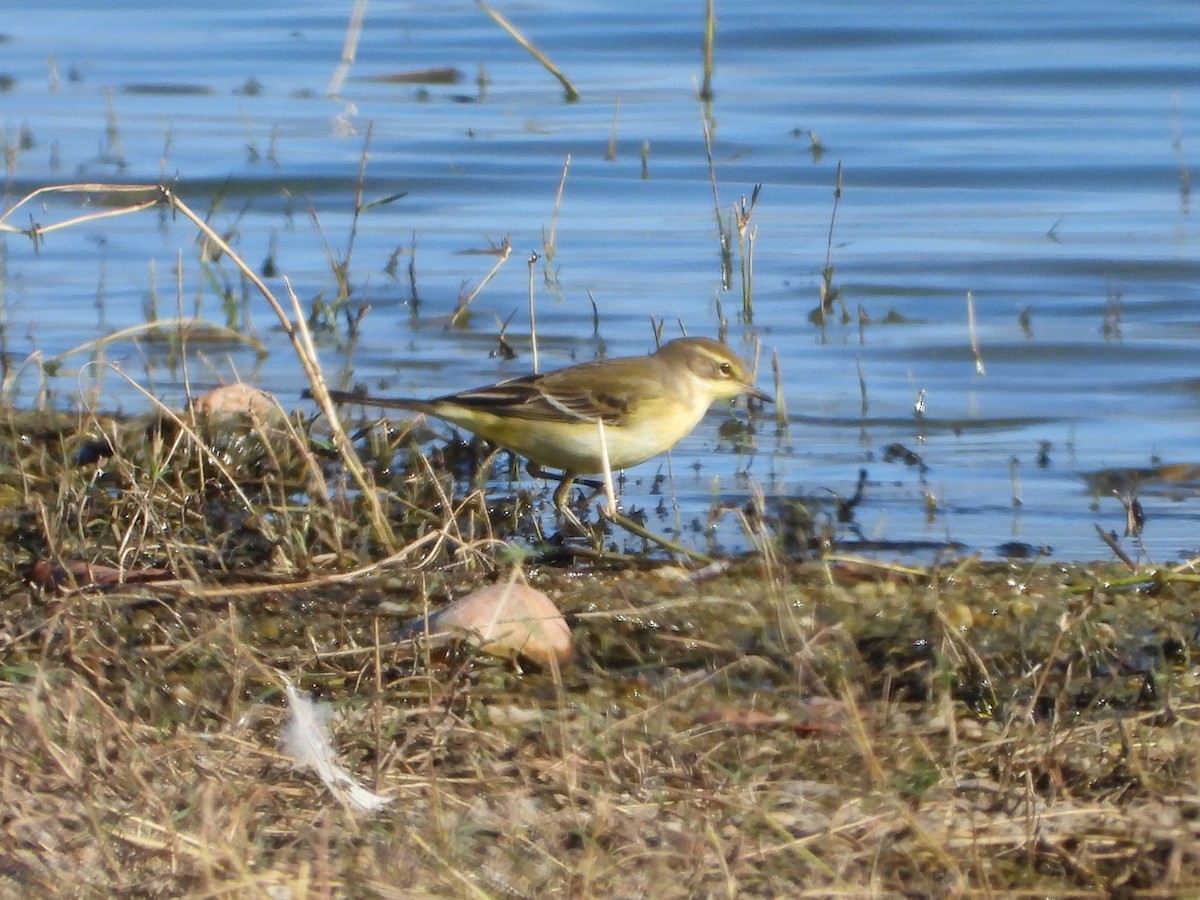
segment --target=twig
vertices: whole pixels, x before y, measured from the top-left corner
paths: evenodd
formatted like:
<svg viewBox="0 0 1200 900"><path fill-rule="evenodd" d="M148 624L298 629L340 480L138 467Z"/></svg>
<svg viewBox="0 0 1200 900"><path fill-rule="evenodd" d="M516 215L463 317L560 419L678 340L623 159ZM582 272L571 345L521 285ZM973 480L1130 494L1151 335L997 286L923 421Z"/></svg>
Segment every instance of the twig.
<svg viewBox="0 0 1200 900"><path fill-rule="evenodd" d="M66 358L84 352L91 351L142 333L164 331L174 328L183 339L190 335L192 329L202 330L206 335L247 345L261 355L266 352L260 341L239 331L194 318L176 318L139 323L93 339L56 355L46 360L44 365L52 367L61 363Z"/></svg>
<svg viewBox="0 0 1200 900"><path fill-rule="evenodd" d="M456 307L450 318L450 325L458 325L467 314L471 303L495 275L511 254L511 242L506 234L501 244L499 257L493 267L485 276L478 286L464 298L460 298Z"/></svg>
<svg viewBox="0 0 1200 900"><path fill-rule="evenodd" d="M611 516L617 515L617 503L615 495L604 422L602 418L596 418L598 433L601 462L601 470L609 514Z"/></svg>
<svg viewBox="0 0 1200 900"><path fill-rule="evenodd" d="M732 237L722 217L712 144L712 135L709 114L701 107L701 118L707 162L713 199L715 219L718 233L721 264L721 290L729 290L732 278Z"/></svg>
<svg viewBox="0 0 1200 900"><path fill-rule="evenodd" d="M135 213L158 205L162 199L160 185L113 185L98 183L79 183L42 187L28 194L7 210L0 217L0 231L28 236L37 241L46 234L95 220ZM42 195L60 193L97 194L150 194L151 198L131 205L87 214L44 226L33 224L28 229L18 228L6 222L17 210Z"/></svg>
<svg viewBox="0 0 1200 900"><path fill-rule="evenodd" d="M539 255L533 250L528 260L528 272L529 276L528 293L528 302L532 361L533 371L536 375L539 371L539 361L536 325L535 302L533 275Z"/></svg>
<svg viewBox="0 0 1200 900"><path fill-rule="evenodd" d="M501 14L482 0L476 0L477 4L481 9L487 15L510 35L520 46L528 52L561 83L565 91L565 100L569 103L576 103L579 99L578 92L570 81L558 68L527 39Z"/></svg>
<svg viewBox="0 0 1200 900"><path fill-rule="evenodd" d="M616 513L615 509L607 517L611 521L632 533L673 553L700 563L704 565L710 565L714 562L714 558L686 547L663 536L655 533L622 514Z"/></svg>
<svg viewBox="0 0 1200 900"><path fill-rule="evenodd" d="M712 88L713 60L713 51L715 39L715 5L714 0L707 0L705 14L705 22L703 42L703 81L699 96L704 102L711 102L714 97Z"/></svg>
<svg viewBox="0 0 1200 900"><path fill-rule="evenodd" d="M973 293L968 291L966 295L968 320L969 338L977 374L982 376L986 374L978 339Z"/></svg>
<svg viewBox="0 0 1200 900"><path fill-rule="evenodd" d="M564 193L566 180L571 160L571 154L566 155L552 213L551 224L548 237L543 240L543 247L546 257L546 264L548 268L553 259L556 248L556 236L558 219Z"/></svg>
<svg viewBox="0 0 1200 900"><path fill-rule="evenodd" d="M357 44L361 35L365 14L366 0L356 0L351 12L347 28L340 61L333 75L327 88L327 96L334 97L338 95L351 66L355 62Z"/></svg>
<svg viewBox="0 0 1200 900"><path fill-rule="evenodd" d="M614 161L616 157L617 129L619 115L621 103L621 98L617 97L615 102L612 127L609 142L606 149L605 158L606 161Z"/></svg>

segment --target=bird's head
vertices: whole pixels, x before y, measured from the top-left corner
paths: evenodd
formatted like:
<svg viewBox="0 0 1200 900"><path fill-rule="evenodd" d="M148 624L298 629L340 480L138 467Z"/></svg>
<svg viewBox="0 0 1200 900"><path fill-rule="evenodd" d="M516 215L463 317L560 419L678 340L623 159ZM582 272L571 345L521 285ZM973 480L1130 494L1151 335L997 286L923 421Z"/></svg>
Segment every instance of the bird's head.
<svg viewBox="0 0 1200 900"><path fill-rule="evenodd" d="M709 395L712 401L734 398L741 395L747 395L768 402L772 399L770 395L756 387L744 361L725 344L708 338L694 337L674 340L662 346L656 353L673 368L689 373L697 387Z"/></svg>

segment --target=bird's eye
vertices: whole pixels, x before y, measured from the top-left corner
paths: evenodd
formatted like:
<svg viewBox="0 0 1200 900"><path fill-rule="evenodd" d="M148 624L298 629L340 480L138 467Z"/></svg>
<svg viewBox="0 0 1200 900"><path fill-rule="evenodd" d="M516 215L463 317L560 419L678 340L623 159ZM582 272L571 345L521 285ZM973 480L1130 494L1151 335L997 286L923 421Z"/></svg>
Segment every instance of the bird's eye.
<svg viewBox="0 0 1200 900"><path fill-rule="evenodd" d="M720 363L718 368L721 375L725 377L731 377L733 374L733 367L731 363L727 362Z"/></svg>

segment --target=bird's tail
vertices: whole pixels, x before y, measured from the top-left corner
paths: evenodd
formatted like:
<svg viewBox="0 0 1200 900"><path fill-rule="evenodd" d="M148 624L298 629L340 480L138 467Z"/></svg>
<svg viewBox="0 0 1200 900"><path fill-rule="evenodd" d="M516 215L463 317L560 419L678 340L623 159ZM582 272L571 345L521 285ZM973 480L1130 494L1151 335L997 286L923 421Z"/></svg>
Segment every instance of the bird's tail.
<svg viewBox="0 0 1200 900"><path fill-rule="evenodd" d="M367 406L375 406L383 408L393 408L421 412L431 412L431 406L429 402L413 398L390 398L373 396L361 390L350 391L328 390L329 396L336 403L352 403ZM302 399L314 399L311 390L305 389L301 394Z"/></svg>

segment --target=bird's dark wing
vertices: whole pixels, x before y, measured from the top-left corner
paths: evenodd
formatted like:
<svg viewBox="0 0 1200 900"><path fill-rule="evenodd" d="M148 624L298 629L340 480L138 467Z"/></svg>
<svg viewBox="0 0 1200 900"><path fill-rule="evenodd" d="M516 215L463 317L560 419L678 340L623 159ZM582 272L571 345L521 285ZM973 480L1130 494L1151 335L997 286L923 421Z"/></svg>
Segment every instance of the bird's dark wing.
<svg viewBox="0 0 1200 900"><path fill-rule="evenodd" d="M478 410L529 420L578 420L584 422L594 422L598 419L611 426L619 426L625 423L630 412L628 399L629 375L620 364L624 360L611 360L606 362L583 364L547 374L520 377L489 386L439 398L437 402L457 404Z"/></svg>

